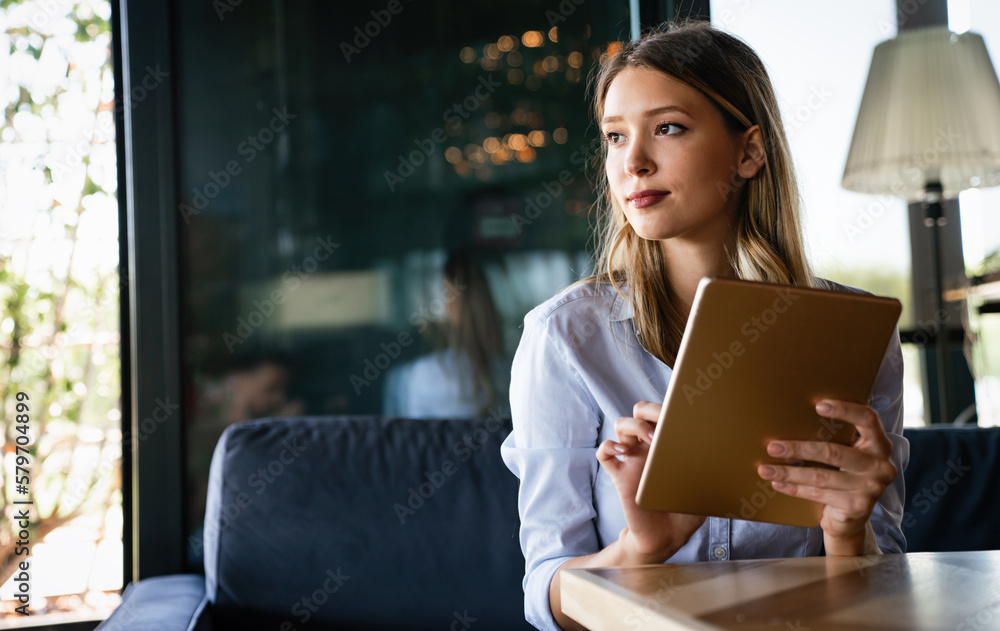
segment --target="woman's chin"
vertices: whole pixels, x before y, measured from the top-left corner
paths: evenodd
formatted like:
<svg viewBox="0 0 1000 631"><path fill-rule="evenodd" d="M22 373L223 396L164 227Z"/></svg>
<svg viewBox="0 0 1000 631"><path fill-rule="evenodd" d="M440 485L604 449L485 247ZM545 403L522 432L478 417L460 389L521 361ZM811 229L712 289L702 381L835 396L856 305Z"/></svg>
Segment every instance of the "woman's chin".
<svg viewBox="0 0 1000 631"><path fill-rule="evenodd" d="M660 225L656 226L641 225L637 226L633 224L633 228L637 236L645 240L655 240L660 241L676 237L680 233L674 226L664 226Z"/></svg>

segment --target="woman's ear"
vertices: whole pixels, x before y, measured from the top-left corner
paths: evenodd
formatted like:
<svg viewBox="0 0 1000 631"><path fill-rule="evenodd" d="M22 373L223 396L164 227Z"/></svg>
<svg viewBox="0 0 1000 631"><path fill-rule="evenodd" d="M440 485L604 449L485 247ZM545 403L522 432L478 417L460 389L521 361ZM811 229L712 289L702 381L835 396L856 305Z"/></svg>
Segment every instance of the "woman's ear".
<svg viewBox="0 0 1000 631"><path fill-rule="evenodd" d="M737 170L740 176L746 179L749 179L755 176L765 163L765 153L762 135L760 131L759 125L754 125L741 134L740 139L742 150Z"/></svg>

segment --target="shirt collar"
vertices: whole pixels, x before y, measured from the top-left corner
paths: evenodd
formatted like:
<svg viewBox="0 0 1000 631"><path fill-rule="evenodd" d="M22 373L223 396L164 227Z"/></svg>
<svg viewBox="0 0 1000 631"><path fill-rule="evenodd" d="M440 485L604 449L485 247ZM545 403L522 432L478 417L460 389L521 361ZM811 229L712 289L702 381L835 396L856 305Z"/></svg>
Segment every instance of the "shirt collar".
<svg viewBox="0 0 1000 631"><path fill-rule="evenodd" d="M611 286L610 291L613 298L613 302L609 317L610 321L618 322L634 318L634 311L632 303L630 299L623 300L616 290ZM620 285L623 292L627 299L631 293L628 291L627 282L622 282Z"/></svg>

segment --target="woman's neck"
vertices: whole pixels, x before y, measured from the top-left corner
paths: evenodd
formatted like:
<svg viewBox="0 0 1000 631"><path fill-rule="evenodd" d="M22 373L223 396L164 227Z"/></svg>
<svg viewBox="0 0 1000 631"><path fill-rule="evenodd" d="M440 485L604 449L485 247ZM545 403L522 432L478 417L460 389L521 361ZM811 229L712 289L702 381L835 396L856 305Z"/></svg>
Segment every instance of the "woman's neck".
<svg viewBox="0 0 1000 631"><path fill-rule="evenodd" d="M701 279L706 276L733 278L737 275L727 260L721 243L692 243L672 239L661 243L663 249L667 282L681 303L677 306L682 313L688 314Z"/></svg>

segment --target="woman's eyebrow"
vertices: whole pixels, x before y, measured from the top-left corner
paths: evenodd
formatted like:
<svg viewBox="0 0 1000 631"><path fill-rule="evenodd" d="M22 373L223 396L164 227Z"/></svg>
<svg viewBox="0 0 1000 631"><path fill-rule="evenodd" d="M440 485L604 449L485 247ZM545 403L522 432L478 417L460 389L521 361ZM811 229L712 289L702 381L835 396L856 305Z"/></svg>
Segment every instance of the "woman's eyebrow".
<svg viewBox="0 0 1000 631"><path fill-rule="evenodd" d="M691 118L695 118L691 114L681 107L676 105L669 105L646 111L642 116L647 117L662 113L674 111L679 112ZM623 116L607 116L602 119L601 123L615 122L623 120Z"/></svg>

